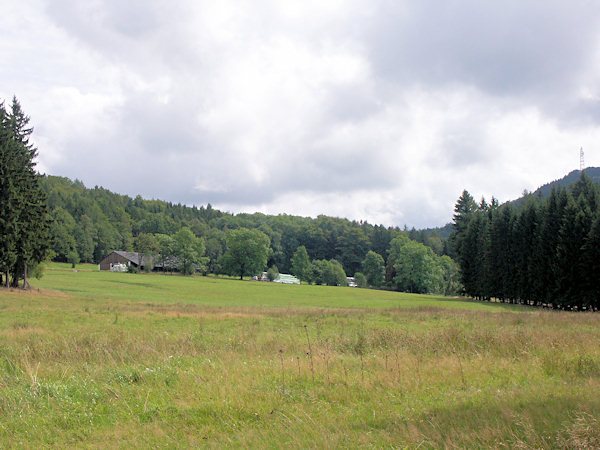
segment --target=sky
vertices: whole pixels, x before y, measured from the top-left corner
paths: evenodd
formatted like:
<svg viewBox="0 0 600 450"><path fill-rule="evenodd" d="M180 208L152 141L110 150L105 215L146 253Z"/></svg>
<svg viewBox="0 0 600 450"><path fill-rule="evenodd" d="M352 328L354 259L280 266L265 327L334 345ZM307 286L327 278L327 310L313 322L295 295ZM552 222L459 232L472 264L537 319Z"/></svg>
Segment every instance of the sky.
<svg viewBox="0 0 600 450"><path fill-rule="evenodd" d="M586 166L600 166L600 3L590 0L555 1L403 0L222 0L216 1L190 0L3 0L0 28L0 99L8 102L16 95L34 127L33 139L39 150L38 171L81 180L87 187L102 186L114 192L198 206L208 204L223 211L312 216L323 214L389 226L436 227L451 221L454 204L465 188L477 199L494 196L504 203L579 168L579 149L583 148Z"/></svg>

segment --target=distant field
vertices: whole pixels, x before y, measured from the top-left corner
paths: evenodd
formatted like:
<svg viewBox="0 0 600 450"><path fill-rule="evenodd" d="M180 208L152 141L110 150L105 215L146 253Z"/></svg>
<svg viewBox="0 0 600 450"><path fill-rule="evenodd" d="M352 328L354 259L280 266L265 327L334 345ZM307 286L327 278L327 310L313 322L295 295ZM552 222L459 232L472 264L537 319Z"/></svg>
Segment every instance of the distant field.
<svg viewBox="0 0 600 450"><path fill-rule="evenodd" d="M75 273L66 265L53 264L31 292L0 290L0 447L132 447L335 447L455 447L600 448L600 315L545 311L514 306L350 288L295 286L211 278L98 272L94 266L79 266Z"/></svg>
<svg viewBox="0 0 600 450"><path fill-rule="evenodd" d="M46 271L42 280L34 280L33 286L42 289L51 289L82 298L92 299L96 301L110 301L116 304L138 302L155 302L163 304L181 303L199 305L225 307L256 307L361 308L410 308L431 306L449 308L493 311L518 310L514 305L496 305L463 299L382 291L321 286L295 285L282 285L275 283L268 283L209 277L182 277L177 275L112 273L98 270L96 265L79 265L75 274L68 264L53 263Z"/></svg>

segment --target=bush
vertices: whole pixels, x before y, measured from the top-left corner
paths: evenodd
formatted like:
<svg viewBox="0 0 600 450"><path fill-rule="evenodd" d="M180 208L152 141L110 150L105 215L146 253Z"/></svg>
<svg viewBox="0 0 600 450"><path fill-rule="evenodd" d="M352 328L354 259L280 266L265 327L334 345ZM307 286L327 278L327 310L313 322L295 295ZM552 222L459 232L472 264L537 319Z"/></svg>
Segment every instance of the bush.
<svg viewBox="0 0 600 450"><path fill-rule="evenodd" d="M363 288L367 287L367 281L366 277L363 273L359 272L356 272L354 276L354 280L356 284L359 288Z"/></svg>
<svg viewBox="0 0 600 450"><path fill-rule="evenodd" d="M78 263L80 262L80 258L78 253L74 250L70 250L66 256L68 264L69 262L72 266L72 268L75 268Z"/></svg>
<svg viewBox="0 0 600 450"><path fill-rule="evenodd" d="M275 266L273 266L267 270L267 279L272 282L276 280L278 278L279 274L278 268Z"/></svg>

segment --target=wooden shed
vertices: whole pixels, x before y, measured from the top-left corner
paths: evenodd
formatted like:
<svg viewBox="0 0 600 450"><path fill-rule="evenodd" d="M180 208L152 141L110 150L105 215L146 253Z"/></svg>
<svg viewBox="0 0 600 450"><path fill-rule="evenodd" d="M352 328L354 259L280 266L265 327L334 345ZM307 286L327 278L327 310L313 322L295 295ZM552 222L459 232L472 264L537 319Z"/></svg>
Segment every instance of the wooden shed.
<svg viewBox="0 0 600 450"><path fill-rule="evenodd" d="M111 270L114 264L124 264L128 266L132 266L137 267L144 266L141 263L141 255L136 252L114 251L111 253L100 262L99 266L100 270Z"/></svg>

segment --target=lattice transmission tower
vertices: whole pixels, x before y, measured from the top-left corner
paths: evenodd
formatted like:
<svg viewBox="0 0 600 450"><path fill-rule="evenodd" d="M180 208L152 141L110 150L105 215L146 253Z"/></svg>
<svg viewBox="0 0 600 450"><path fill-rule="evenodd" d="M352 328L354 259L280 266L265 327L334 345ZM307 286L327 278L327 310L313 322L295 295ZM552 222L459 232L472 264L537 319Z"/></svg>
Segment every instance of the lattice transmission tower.
<svg viewBox="0 0 600 450"><path fill-rule="evenodd" d="M580 149L580 169L582 172L585 166L584 161L584 153L582 147Z"/></svg>

